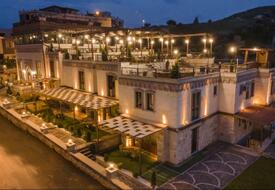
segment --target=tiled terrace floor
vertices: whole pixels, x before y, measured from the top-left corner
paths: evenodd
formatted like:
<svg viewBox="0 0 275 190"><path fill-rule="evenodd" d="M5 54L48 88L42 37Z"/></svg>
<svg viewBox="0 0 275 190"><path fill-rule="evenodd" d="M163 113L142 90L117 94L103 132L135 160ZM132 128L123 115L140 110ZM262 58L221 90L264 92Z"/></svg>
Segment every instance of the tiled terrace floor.
<svg viewBox="0 0 275 190"><path fill-rule="evenodd" d="M242 148L226 144L223 148L212 154L202 161L196 164L185 172L177 176L160 187L159 189L163 190L167 190L192 189L222 189L237 176L239 175L259 157L251 153Z"/></svg>

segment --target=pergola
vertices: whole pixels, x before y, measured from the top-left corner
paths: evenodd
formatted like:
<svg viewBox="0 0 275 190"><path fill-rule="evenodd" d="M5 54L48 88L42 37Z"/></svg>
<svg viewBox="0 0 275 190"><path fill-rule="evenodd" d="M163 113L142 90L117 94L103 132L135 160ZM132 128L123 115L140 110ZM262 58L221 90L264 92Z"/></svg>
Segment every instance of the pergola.
<svg viewBox="0 0 275 190"><path fill-rule="evenodd" d="M106 119L106 112L110 111L110 107L111 108L115 106L118 106L118 100L108 98L94 95L90 93L80 91L76 90L66 87L56 87L58 88L54 88L46 90L40 91L38 94L47 98L53 99L59 101L59 103L63 102L66 103L86 109L86 112L91 111L95 112L97 116L100 110L103 110L103 118L98 117L95 117L95 121L97 124L98 120L102 120L100 119ZM60 111L62 112L61 108L61 104L60 107ZM75 115L75 108L74 110L74 117Z"/></svg>
<svg viewBox="0 0 275 190"><path fill-rule="evenodd" d="M161 131L168 126L161 124L152 124L135 119L130 118L127 114L122 114L122 115L117 117L106 120L99 123L99 127L103 130L108 131L114 131L119 133L123 135L129 136L139 141L140 146L138 147L139 153L139 173L141 176L142 170L142 146L143 140L144 138L154 134Z"/></svg>
<svg viewBox="0 0 275 190"><path fill-rule="evenodd" d="M265 138L270 137L271 135L271 129L273 124L274 126L275 122L275 108L262 106L253 106L246 108L234 116L246 122L245 125L248 126L247 122L249 122L252 127L252 131L255 134L251 136L255 136L255 139L261 142L265 140Z"/></svg>

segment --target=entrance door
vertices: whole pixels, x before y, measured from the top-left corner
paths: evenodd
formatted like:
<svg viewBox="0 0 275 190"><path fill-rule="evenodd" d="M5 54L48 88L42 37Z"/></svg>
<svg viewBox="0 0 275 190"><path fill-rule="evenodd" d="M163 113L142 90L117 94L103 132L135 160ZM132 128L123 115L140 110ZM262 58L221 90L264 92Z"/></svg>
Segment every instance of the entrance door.
<svg viewBox="0 0 275 190"><path fill-rule="evenodd" d="M192 130L192 138L191 149L191 153L193 153L197 152L198 138L198 128L196 128Z"/></svg>

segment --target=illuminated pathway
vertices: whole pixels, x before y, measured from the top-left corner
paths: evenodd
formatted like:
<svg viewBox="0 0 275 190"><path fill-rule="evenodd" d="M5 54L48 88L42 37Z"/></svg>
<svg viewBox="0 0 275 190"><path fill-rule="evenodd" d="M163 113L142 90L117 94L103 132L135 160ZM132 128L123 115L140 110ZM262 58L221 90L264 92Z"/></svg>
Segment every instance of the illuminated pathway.
<svg viewBox="0 0 275 190"><path fill-rule="evenodd" d="M77 169L52 150L33 137L18 129L0 116L0 189L104 189L98 183Z"/></svg>
<svg viewBox="0 0 275 190"><path fill-rule="evenodd" d="M169 181L160 187L160 189L178 190L181 189L222 189L231 181L237 176L239 175L250 165L257 159L257 156L247 152L241 148L229 145L225 145L226 147L217 152L210 155L204 160L198 163L184 173L179 175L173 179Z"/></svg>

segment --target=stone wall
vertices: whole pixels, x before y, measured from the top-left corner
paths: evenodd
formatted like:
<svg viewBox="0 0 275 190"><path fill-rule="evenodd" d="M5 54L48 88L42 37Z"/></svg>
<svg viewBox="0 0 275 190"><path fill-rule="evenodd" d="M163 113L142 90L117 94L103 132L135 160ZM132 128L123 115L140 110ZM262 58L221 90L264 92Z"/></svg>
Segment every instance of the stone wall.
<svg viewBox="0 0 275 190"><path fill-rule="evenodd" d="M199 151L203 149L217 140L218 115L218 114L215 115L210 117L195 124L179 130L175 130L169 129L167 132L168 137L168 141L166 144L166 150L170 152L167 158L167 161L172 164L177 165L181 163L192 155L191 149L192 141L192 130L196 128L198 128L198 132L197 151Z"/></svg>
<svg viewBox="0 0 275 190"><path fill-rule="evenodd" d="M102 137L104 138L99 142L99 150L100 152L104 152L110 150L111 150L117 147L121 144L121 135L119 134L114 134L116 135L107 136L106 138Z"/></svg>
<svg viewBox="0 0 275 190"><path fill-rule="evenodd" d="M53 149L64 158L72 163L78 168L82 171L96 180L108 189L121 189L118 185L114 184L107 176L105 169L95 162L86 157L79 153L73 154L69 152L65 149L67 147L58 144L59 139L56 138L52 135L44 135L40 132L34 128L30 127L27 123L11 114L10 112L1 107L0 108L0 114L6 118L16 126L21 129L28 132L29 133L33 136L37 138L48 146Z"/></svg>

